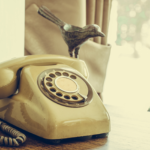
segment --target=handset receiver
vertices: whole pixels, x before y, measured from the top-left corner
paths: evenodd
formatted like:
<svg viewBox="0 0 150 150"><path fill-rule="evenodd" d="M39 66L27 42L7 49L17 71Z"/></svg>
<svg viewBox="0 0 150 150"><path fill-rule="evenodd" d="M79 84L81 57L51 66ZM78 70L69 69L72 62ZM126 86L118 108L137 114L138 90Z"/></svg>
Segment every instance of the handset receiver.
<svg viewBox="0 0 150 150"><path fill-rule="evenodd" d="M0 99L5 98L15 93L17 89L18 84L17 79L18 81L17 73L19 69L29 65L34 65L38 66L49 65L61 64L65 64L75 69L81 73L85 78L88 78L89 74L88 75L87 67L84 61L77 59L64 56L56 55L50 55L46 54L48 55L36 55L26 56L8 61L0 64Z"/></svg>
<svg viewBox="0 0 150 150"><path fill-rule="evenodd" d="M2 68L4 69L0 69L0 98L5 98L13 94L14 93L15 93L17 86L16 82L17 78L17 77L14 72L14 71L8 68Z"/></svg>

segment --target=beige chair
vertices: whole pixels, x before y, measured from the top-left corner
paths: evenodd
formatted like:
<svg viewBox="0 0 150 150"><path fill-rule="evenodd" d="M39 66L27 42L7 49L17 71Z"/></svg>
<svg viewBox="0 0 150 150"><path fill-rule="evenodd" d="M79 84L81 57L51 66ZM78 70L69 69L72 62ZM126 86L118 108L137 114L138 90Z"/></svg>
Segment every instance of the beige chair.
<svg viewBox="0 0 150 150"><path fill-rule="evenodd" d="M87 24L92 24L94 23L100 25L101 29L105 33L106 37L102 39L98 37L90 40L81 47L79 57L86 62L90 74L89 81L93 86L97 92L101 94L103 90L103 86L106 73L107 65L109 58L111 46L107 42L108 29L109 19L111 4L111 0L75 0L77 1L71 0L43 0L45 1L39 0L26 0L25 23L25 55L36 54L55 54L69 56L67 49L67 46L62 37L58 27L51 22L40 16L37 12L39 6L43 5L50 9L52 13L53 13L59 18L65 22L74 25L81 27L85 26Z"/></svg>

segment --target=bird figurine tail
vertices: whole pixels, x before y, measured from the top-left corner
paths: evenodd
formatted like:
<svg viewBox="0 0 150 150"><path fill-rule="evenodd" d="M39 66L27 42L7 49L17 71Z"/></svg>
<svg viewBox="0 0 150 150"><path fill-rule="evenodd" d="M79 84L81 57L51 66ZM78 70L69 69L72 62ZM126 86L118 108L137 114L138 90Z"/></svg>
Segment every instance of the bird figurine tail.
<svg viewBox="0 0 150 150"><path fill-rule="evenodd" d="M54 23L59 26L63 26L64 24L64 22L62 21L54 15L48 10L49 9L44 6L41 6L38 11L39 14L49 20L53 22Z"/></svg>

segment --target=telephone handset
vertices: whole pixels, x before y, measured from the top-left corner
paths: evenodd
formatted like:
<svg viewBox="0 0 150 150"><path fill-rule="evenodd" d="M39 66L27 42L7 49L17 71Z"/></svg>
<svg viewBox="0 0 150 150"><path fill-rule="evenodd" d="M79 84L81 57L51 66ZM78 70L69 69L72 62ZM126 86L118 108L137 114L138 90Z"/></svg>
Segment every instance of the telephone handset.
<svg viewBox="0 0 150 150"><path fill-rule="evenodd" d="M85 78L88 78L88 72L86 66L84 62L80 60L80 61L75 60L77 59L72 59L68 57L59 56L51 55L31 55L33 56L24 57L16 59L6 62L2 64L1 63L0 70L0 82L1 80L0 87L0 98L5 98L11 95L16 91L17 85L17 71L25 66L30 65L30 64L38 66L47 65L63 64L67 64L69 66L74 68L83 74L84 77L85 75Z"/></svg>
<svg viewBox="0 0 150 150"><path fill-rule="evenodd" d="M88 71L86 65L84 61L78 59L55 55L32 55L19 58L5 62L0 65L0 118L22 129L32 133L45 139L54 140L76 137L90 136L95 135L99 135L107 133L110 131L110 121L108 113L105 108L96 92L93 88L88 81Z"/></svg>

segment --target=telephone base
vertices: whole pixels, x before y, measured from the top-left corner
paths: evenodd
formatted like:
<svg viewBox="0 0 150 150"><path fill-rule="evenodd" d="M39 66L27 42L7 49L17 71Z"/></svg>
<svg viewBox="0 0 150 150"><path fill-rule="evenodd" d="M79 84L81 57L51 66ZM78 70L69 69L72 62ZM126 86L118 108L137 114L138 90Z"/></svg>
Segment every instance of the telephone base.
<svg viewBox="0 0 150 150"><path fill-rule="evenodd" d="M72 138L87 139L94 135L96 135L110 132L110 118L108 113L106 109L101 100L97 94L95 90L88 81L88 73L87 68L84 62L80 60L72 59L60 56L60 58L54 59L56 57L47 55L45 56L35 56L22 58L19 62L19 60L11 61L1 66L12 66L6 69L2 69L0 76L1 81L0 90L0 118L13 125L24 130L40 137L44 139L55 141L56 144L61 139L67 139ZM41 58L44 57L44 62L45 63L41 64ZM18 71L21 67L22 69L19 75ZM3 79L9 76L6 81ZM18 66L14 65L17 61ZM15 93L13 92L17 90L19 91ZM63 63L61 62L67 62L67 64ZM11 93L15 94L10 96ZM20 61L24 59L24 62ZM9 80L11 82L8 84ZM3 86L6 84L8 86Z"/></svg>
<svg viewBox="0 0 150 150"><path fill-rule="evenodd" d="M91 136L93 135L78 137L66 139L63 139L49 140L44 139L46 142L47 143L56 145L62 143L66 142L64 143L68 142L66 143L73 141L86 141L91 139L104 138L108 137L108 134L110 133L104 133L95 135Z"/></svg>

